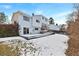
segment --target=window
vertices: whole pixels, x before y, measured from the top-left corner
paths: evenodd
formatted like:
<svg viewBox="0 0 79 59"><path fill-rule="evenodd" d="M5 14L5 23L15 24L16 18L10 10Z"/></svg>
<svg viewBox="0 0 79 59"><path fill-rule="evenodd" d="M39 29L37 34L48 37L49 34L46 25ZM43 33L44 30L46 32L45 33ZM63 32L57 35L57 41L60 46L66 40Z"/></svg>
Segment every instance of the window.
<svg viewBox="0 0 79 59"><path fill-rule="evenodd" d="M23 33L26 34L26 28L24 26L23 31Z"/></svg>
<svg viewBox="0 0 79 59"><path fill-rule="evenodd" d="M38 30L38 28L35 28L35 30Z"/></svg>
<svg viewBox="0 0 79 59"><path fill-rule="evenodd" d="M23 18L25 21L29 21L29 17L23 16Z"/></svg>
<svg viewBox="0 0 79 59"><path fill-rule="evenodd" d="M39 23L41 21L37 20L35 21Z"/></svg>
<svg viewBox="0 0 79 59"><path fill-rule="evenodd" d="M29 34L29 28L25 28L24 26L23 31L24 34Z"/></svg>

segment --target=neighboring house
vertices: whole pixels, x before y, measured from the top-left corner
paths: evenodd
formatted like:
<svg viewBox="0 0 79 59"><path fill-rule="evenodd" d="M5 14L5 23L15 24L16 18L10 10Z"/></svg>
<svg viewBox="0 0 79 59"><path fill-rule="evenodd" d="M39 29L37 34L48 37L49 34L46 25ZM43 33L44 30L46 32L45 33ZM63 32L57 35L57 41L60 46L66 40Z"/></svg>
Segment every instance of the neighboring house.
<svg viewBox="0 0 79 59"><path fill-rule="evenodd" d="M66 32L68 25L66 24L62 24L60 30L61 31L62 31Z"/></svg>
<svg viewBox="0 0 79 59"><path fill-rule="evenodd" d="M43 30L47 30L48 24L49 26L49 21L45 16L41 15L34 15L30 16L20 11L18 11L14 13L13 12L12 21L13 24L16 23L19 25L19 35L30 34L32 34L39 33ZM43 28L44 28L45 29L43 29Z"/></svg>
<svg viewBox="0 0 79 59"><path fill-rule="evenodd" d="M60 27L61 28L59 25L51 24L50 24L48 27L50 31L60 31Z"/></svg>

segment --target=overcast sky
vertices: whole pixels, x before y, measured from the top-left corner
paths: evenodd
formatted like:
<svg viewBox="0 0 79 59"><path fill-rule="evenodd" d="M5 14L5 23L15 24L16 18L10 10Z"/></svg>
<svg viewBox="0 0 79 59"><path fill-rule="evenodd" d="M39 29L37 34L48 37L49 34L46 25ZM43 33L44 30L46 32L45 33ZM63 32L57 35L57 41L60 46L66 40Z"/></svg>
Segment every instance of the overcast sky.
<svg viewBox="0 0 79 59"><path fill-rule="evenodd" d="M53 17L53 19L54 19L56 23L61 24L65 23L65 22L67 19L66 18L68 14L72 12L73 8L73 4L69 3L71 4L67 3L24 3L26 4L22 3L24 4L20 3L15 3L17 4L13 3L9 3L8 5L8 3L2 4L4 3L0 4L0 12L4 12L7 16L8 15L10 21L13 11L14 12L15 12L19 10L24 12L30 15L33 13L37 14L41 14L49 18L49 17Z"/></svg>

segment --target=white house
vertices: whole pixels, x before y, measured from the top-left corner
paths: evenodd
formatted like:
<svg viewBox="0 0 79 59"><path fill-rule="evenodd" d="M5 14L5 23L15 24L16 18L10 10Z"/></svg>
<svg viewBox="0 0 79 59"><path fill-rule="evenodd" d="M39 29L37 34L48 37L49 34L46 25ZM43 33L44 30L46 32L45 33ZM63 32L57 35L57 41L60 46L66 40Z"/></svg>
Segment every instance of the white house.
<svg viewBox="0 0 79 59"><path fill-rule="evenodd" d="M45 30L47 30L47 28L49 24L49 19L42 15L32 15L32 22L33 32L35 33L39 33Z"/></svg>
<svg viewBox="0 0 79 59"><path fill-rule="evenodd" d="M20 11L16 11L18 12L13 13L12 20L13 25L14 23L18 23L19 27L19 35L30 34L34 34L39 33L43 30L46 30L49 24L49 21L45 16L41 15L34 15L34 14L31 16Z"/></svg>
<svg viewBox="0 0 79 59"><path fill-rule="evenodd" d="M60 31L60 29L61 27L57 25L53 24L51 24L48 26L49 30L56 31Z"/></svg>

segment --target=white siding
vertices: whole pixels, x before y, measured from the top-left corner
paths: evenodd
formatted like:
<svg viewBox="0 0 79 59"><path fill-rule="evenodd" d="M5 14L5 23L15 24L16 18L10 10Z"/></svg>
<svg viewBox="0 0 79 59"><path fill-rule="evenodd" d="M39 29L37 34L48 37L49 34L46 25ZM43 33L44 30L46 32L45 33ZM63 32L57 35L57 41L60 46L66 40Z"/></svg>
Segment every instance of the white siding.
<svg viewBox="0 0 79 59"><path fill-rule="evenodd" d="M40 33L41 30L42 24L45 24L47 27L49 22L47 18L41 15L34 15L34 16L29 16L29 15L25 14L22 13L22 12L17 12L17 13L14 13L12 20L13 22L16 21L19 24L19 35L24 35L24 33L23 33L23 28L29 28L29 34L36 34L36 33ZM26 19L24 20L23 16L30 17L27 20ZM38 28L38 30L35 30L35 28ZM37 19L39 22L36 22ZM47 19L47 21L45 19ZM43 17L43 18L42 17ZM44 18L44 19L43 18Z"/></svg>
<svg viewBox="0 0 79 59"><path fill-rule="evenodd" d="M46 22L45 18L46 20L45 16L43 20L42 16L43 17L42 15L35 15L33 16L32 17L32 21L33 33L40 33L42 25L43 24L45 24L47 27L49 22L48 21L48 18ZM39 22L36 22L36 20L39 20ZM35 28L38 28L38 30L35 30Z"/></svg>
<svg viewBox="0 0 79 59"><path fill-rule="evenodd" d="M22 15L20 16L19 17L19 23L20 31L19 29L20 35L23 35L23 28L26 27L24 28L29 28L29 35L32 31L31 27L32 29L31 24L30 20L31 20L29 16L29 21L26 21L24 20Z"/></svg>
<svg viewBox="0 0 79 59"><path fill-rule="evenodd" d="M53 24L48 26L49 30L54 30L59 31L60 29L60 27L56 25Z"/></svg>

